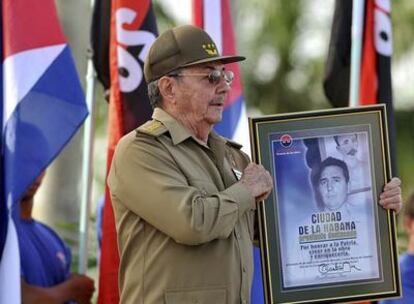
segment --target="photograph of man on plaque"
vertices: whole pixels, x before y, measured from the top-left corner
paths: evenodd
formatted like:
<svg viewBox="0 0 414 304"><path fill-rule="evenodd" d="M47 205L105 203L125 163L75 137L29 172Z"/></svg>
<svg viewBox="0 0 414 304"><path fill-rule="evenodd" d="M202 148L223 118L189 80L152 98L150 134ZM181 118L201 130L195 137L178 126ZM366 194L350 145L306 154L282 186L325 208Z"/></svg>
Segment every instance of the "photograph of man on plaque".
<svg viewBox="0 0 414 304"><path fill-rule="evenodd" d="M277 206L278 226L280 245L279 249L282 268L283 288L300 288L313 285L347 283L376 280L381 278L379 262L375 215L376 209L372 188L372 170L370 164L369 131L364 129L348 132L343 128L339 130L331 129L298 131L287 134L272 134L273 171L275 183Z"/></svg>
<svg viewBox="0 0 414 304"><path fill-rule="evenodd" d="M358 133L352 133L350 134L345 134L333 136L336 144L336 150L341 154L341 158L347 165L350 175L350 190L353 192L366 192L370 190L371 183L368 153L367 152L367 147L366 134L364 133L356 134ZM357 142L361 140L361 144Z"/></svg>

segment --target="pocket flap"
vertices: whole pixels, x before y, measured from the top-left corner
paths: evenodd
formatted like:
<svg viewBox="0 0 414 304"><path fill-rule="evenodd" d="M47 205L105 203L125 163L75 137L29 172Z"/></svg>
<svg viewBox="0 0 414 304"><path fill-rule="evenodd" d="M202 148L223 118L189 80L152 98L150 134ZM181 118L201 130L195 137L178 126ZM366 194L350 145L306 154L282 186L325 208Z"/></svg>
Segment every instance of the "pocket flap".
<svg viewBox="0 0 414 304"><path fill-rule="evenodd" d="M220 304L226 304L226 288L221 288L219 289L190 290L168 291L165 294L165 300L167 304L184 304L188 303L195 304L213 304L211 303Z"/></svg>

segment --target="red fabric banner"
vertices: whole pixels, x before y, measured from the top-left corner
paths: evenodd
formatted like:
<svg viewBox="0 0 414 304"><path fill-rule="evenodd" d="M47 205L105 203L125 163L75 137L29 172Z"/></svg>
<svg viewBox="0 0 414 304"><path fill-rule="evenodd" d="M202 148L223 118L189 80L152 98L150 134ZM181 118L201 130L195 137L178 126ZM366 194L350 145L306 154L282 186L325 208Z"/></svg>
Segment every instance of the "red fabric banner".
<svg viewBox="0 0 414 304"><path fill-rule="evenodd" d="M102 83L109 92L108 143L107 160L107 174L110 169L113 156L116 146L121 137L134 129L146 121L150 119L152 111L148 98L146 85L143 74L143 63L150 46L157 36L157 29L151 1L119 0L114 0L109 4L110 0L101 0L96 3L92 28L92 43L95 55L94 62L100 80L109 80ZM98 300L98 304L106 304L119 303L118 277L119 259L114 216L108 187L105 189L105 201L103 215L102 238Z"/></svg>

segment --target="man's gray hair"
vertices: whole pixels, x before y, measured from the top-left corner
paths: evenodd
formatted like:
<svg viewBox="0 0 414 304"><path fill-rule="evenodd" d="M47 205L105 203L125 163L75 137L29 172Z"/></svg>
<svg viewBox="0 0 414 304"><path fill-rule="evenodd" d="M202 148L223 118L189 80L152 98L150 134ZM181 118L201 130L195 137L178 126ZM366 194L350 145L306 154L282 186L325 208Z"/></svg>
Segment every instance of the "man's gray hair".
<svg viewBox="0 0 414 304"><path fill-rule="evenodd" d="M147 87L150 104L154 110L157 107L161 107L162 101L163 99L159 89L158 83L158 79L148 83ZM178 77L181 72L182 72L182 68L179 68L175 70L166 75L166 76L173 77Z"/></svg>
<svg viewBox="0 0 414 304"><path fill-rule="evenodd" d="M153 80L155 81L150 82L147 87L150 104L153 109L160 106L162 101L162 96L159 89L158 84L158 80Z"/></svg>

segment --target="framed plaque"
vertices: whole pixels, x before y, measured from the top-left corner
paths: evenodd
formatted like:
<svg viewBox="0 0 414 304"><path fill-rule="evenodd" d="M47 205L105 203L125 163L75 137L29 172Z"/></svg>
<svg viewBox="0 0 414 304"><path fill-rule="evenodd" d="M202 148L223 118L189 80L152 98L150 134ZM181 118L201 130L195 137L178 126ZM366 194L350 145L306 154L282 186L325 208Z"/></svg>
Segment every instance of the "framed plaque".
<svg viewBox="0 0 414 304"><path fill-rule="evenodd" d="M275 189L265 202L259 204L259 228L266 303L306 303L325 302L330 303L394 297L400 296L401 290L397 255L395 217L394 212L385 210L378 204L379 196L385 184L391 177L385 106L376 106L349 108L249 118L253 159L264 166L272 175Z"/></svg>

